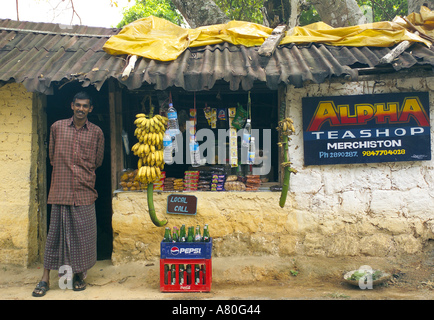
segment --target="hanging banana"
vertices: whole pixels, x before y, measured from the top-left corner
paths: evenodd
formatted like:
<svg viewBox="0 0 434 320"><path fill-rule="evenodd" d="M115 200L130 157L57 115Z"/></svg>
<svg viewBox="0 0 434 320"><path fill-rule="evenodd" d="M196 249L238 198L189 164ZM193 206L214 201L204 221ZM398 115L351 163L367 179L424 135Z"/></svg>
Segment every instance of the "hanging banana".
<svg viewBox="0 0 434 320"><path fill-rule="evenodd" d="M149 212L152 222L157 226L163 226L167 224L167 220L161 221L157 218L153 202L153 183L161 178L161 172L164 168L163 151L163 139L168 121L168 119L158 114L149 118L145 113L138 113L134 122L136 126L134 134L139 142L133 145L131 150L139 159L137 164L138 168L136 179L143 185L147 185L147 193Z"/></svg>

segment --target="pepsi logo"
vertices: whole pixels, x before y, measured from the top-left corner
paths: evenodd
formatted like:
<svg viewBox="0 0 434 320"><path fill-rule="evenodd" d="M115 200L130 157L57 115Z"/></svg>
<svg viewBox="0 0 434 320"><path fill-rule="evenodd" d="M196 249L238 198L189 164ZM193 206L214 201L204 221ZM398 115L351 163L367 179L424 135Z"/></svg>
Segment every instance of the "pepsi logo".
<svg viewBox="0 0 434 320"><path fill-rule="evenodd" d="M178 255L179 253L179 248L175 246L170 249L172 250L170 250L172 255Z"/></svg>

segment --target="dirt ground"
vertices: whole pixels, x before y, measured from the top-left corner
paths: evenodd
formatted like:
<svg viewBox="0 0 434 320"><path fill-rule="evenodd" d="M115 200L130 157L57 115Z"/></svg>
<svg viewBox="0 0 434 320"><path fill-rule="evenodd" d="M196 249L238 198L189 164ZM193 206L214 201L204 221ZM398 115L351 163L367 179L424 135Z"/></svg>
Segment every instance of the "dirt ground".
<svg viewBox="0 0 434 320"><path fill-rule="evenodd" d="M329 259L291 258L286 259L270 257L221 257L212 259L213 277L211 291L206 293L168 293L160 292L159 283L159 260L147 262L135 262L114 266L110 260L99 261L87 274L87 289L81 292L59 289L57 272L51 272L50 289L43 298L34 298L30 294L42 275L42 265L38 264L26 268L7 265L0 265L2 275L0 279L0 299L5 300L164 300L168 301L189 300L201 301L220 300L346 300L432 300L434 296L434 281L433 260L407 259L398 261L394 259L340 258ZM386 283L363 290L344 281L342 276L347 271L358 269L362 265L369 265L393 274L393 278Z"/></svg>

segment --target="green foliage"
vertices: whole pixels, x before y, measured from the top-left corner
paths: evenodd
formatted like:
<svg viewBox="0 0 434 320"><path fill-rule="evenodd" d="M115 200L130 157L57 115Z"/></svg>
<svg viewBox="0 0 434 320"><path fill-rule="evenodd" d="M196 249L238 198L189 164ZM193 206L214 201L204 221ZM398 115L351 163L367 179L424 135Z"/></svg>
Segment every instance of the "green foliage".
<svg viewBox="0 0 434 320"><path fill-rule="evenodd" d="M247 21L262 24L263 18L260 9L263 5L264 0L215 0L216 5L232 20Z"/></svg>
<svg viewBox="0 0 434 320"><path fill-rule="evenodd" d="M183 21L182 15L178 12L171 0L135 0L136 4L130 8L124 11L122 20L117 26L119 28L138 19L152 15L168 20L180 26ZM232 20L248 21L262 24L263 18L260 8L264 6L264 0L214 0L223 12ZM373 22L384 21L391 21L395 16L399 15L406 16L408 9L408 0L356 0L361 8L373 7ZM303 26L322 20L312 4L308 9L301 12L298 25Z"/></svg>
<svg viewBox="0 0 434 320"><path fill-rule="evenodd" d="M136 0L135 5L123 11L123 18L116 27L120 28L134 21L151 15L168 20L175 24L180 25L183 21L182 15L177 12L176 9L171 0Z"/></svg>
<svg viewBox="0 0 434 320"><path fill-rule="evenodd" d="M386 21L391 21L396 16L406 16L408 12L408 0L356 0L359 6L359 7L366 6L371 7L373 12L373 22Z"/></svg>
<svg viewBox="0 0 434 320"><path fill-rule="evenodd" d="M299 20L299 24L300 26L304 26L309 24L321 21L321 19L319 15L313 6L311 5L308 10L305 10L301 12Z"/></svg>

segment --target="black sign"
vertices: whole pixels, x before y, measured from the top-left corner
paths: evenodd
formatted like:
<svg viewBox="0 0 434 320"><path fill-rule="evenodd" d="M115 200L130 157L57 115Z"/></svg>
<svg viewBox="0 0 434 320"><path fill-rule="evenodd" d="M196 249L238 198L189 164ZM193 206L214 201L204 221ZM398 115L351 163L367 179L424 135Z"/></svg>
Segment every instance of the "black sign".
<svg viewBox="0 0 434 320"><path fill-rule="evenodd" d="M176 214L195 215L197 210L197 197L192 195L172 194L167 197L167 213L172 214Z"/></svg>
<svg viewBox="0 0 434 320"><path fill-rule="evenodd" d="M374 94L366 95L303 98L302 103L304 150L304 165L314 165L410 161L431 160L430 137L429 94L425 92L413 93Z"/></svg>

